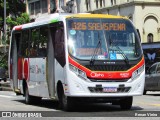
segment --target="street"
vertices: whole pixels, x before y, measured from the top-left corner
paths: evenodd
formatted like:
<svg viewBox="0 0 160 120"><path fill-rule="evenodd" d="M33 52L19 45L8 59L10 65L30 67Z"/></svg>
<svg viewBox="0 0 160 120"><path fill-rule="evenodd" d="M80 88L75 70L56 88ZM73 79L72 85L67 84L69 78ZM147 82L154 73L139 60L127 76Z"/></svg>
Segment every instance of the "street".
<svg viewBox="0 0 160 120"><path fill-rule="evenodd" d="M0 110L1 112L6 111L36 111L41 111L45 113L46 112L47 113L45 116L49 115L51 117L89 117L89 116L96 117L108 117L106 116L113 117L129 117L129 116L133 117L138 113L149 111L149 113L152 113L153 117L157 117L156 115L159 110L160 112L160 92L148 92L147 95L139 96L134 97L132 109L128 111L122 111L119 106L115 106L110 104L88 104L77 106L77 107L76 111L72 112L65 112L59 109L58 106L58 102L46 99L44 99L40 102L32 105L26 105L23 96L16 96L14 92L10 91L0 91Z"/></svg>

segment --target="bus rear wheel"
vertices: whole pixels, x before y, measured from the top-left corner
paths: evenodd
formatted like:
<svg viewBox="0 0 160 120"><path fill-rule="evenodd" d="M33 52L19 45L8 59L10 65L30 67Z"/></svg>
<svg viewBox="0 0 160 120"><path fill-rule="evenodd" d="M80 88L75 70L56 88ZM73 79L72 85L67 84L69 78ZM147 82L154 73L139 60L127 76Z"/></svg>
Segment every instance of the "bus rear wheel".
<svg viewBox="0 0 160 120"><path fill-rule="evenodd" d="M29 95L29 92L27 87L25 87L25 103L27 104L31 104L33 100L32 101L32 96Z"/></svg>
<svg viewBox="0 0 160 120"><path fill-rule="evenodd" d="M29 95L29 92L27 86L25 89L25 102L26 104L39 103L40 102L42 98L41 97L33 96Z"/></svg>
<svg viewBox="0 0 160 120"><path fill-rule="evenodd" d="M133 100L133 97L127 97L125 98L120 100L120 106L122 110L127 110L131 109Z"/></svg>

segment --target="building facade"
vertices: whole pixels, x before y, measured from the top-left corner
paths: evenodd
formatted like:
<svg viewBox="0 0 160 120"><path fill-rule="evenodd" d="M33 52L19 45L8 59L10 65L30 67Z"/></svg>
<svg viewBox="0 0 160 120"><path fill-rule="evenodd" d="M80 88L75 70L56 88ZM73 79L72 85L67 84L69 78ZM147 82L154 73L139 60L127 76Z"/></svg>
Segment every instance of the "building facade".
<svg viewBox="0 0 160 120"><path fill-rule="evenodd" d="M160 8L160 0L76 0L77 4L77 11L80 12L86 12L99 13L116 15L127 16L133 23L140 32L142 43L151 42L160 42L160 12L159 14Z"/></svg>
<svg viewBox="0 0 160 120"><path fill-rule="evenodd" d="M26 0L26 12L29 13L31 19L34 19L38 17L47 15L52 13L59 12L60 12L61 8L61 6L64 6L66 2L66 0Z"/></svg>
<svg viewBox="0 0 160 120"><path fill-rule="evenodd" d="M74 13L84 13L88 12L95 13L109 14L116 15L127 16L133 23L136 27L136 29L139 29L140 34L142 43L151 42L160 42L160 12L159 14L160 8L160 0L71 0L69 1L74 1ZM27 12L30 14L31 18L35 18L39 16L56 12L60 12L61 10L61 6L65 6L66 2L70 0L28 0L27 3Z"/></svg>

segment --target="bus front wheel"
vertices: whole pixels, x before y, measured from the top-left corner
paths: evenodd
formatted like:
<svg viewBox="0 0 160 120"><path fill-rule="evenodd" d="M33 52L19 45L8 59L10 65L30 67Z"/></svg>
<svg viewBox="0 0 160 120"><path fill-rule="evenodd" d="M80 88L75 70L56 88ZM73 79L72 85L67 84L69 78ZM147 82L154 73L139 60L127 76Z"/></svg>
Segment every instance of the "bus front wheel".
<svg viewBox="0 0 160 120"><path fill-rule="evenodd" d="M133 97L127 97L125 98L120 100L120 106L122 110L127 110L131 109L133 100Z"/></svg>
<svg viewBox="0 0 160 120"><path fill-rule="evenodd" d="M73 108L74 105L74 101L72 97L69 97L64 94L64 92L63 87L61 87L58 92L59 96L58 94L59 98L60 108L64 110L65 111L72 111L74 107Z"/></svg>
<svg viewBox="0 0 160 120"><path fill-rule="evenodd" d="M143 92L143 95L146 95L147 91L145 89Z"/></svg>

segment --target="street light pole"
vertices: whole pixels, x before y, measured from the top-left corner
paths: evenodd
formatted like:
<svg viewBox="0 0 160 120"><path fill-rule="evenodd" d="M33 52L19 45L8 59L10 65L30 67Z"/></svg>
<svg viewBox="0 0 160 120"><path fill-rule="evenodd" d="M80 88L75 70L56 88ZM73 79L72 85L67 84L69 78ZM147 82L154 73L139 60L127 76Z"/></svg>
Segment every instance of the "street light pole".
<svg viewBox="0 0 160 120"><path fill-rule="evenodd" d="M5 48L4 52L6 53L6 0L4 0L4 44Z"/></svg>

